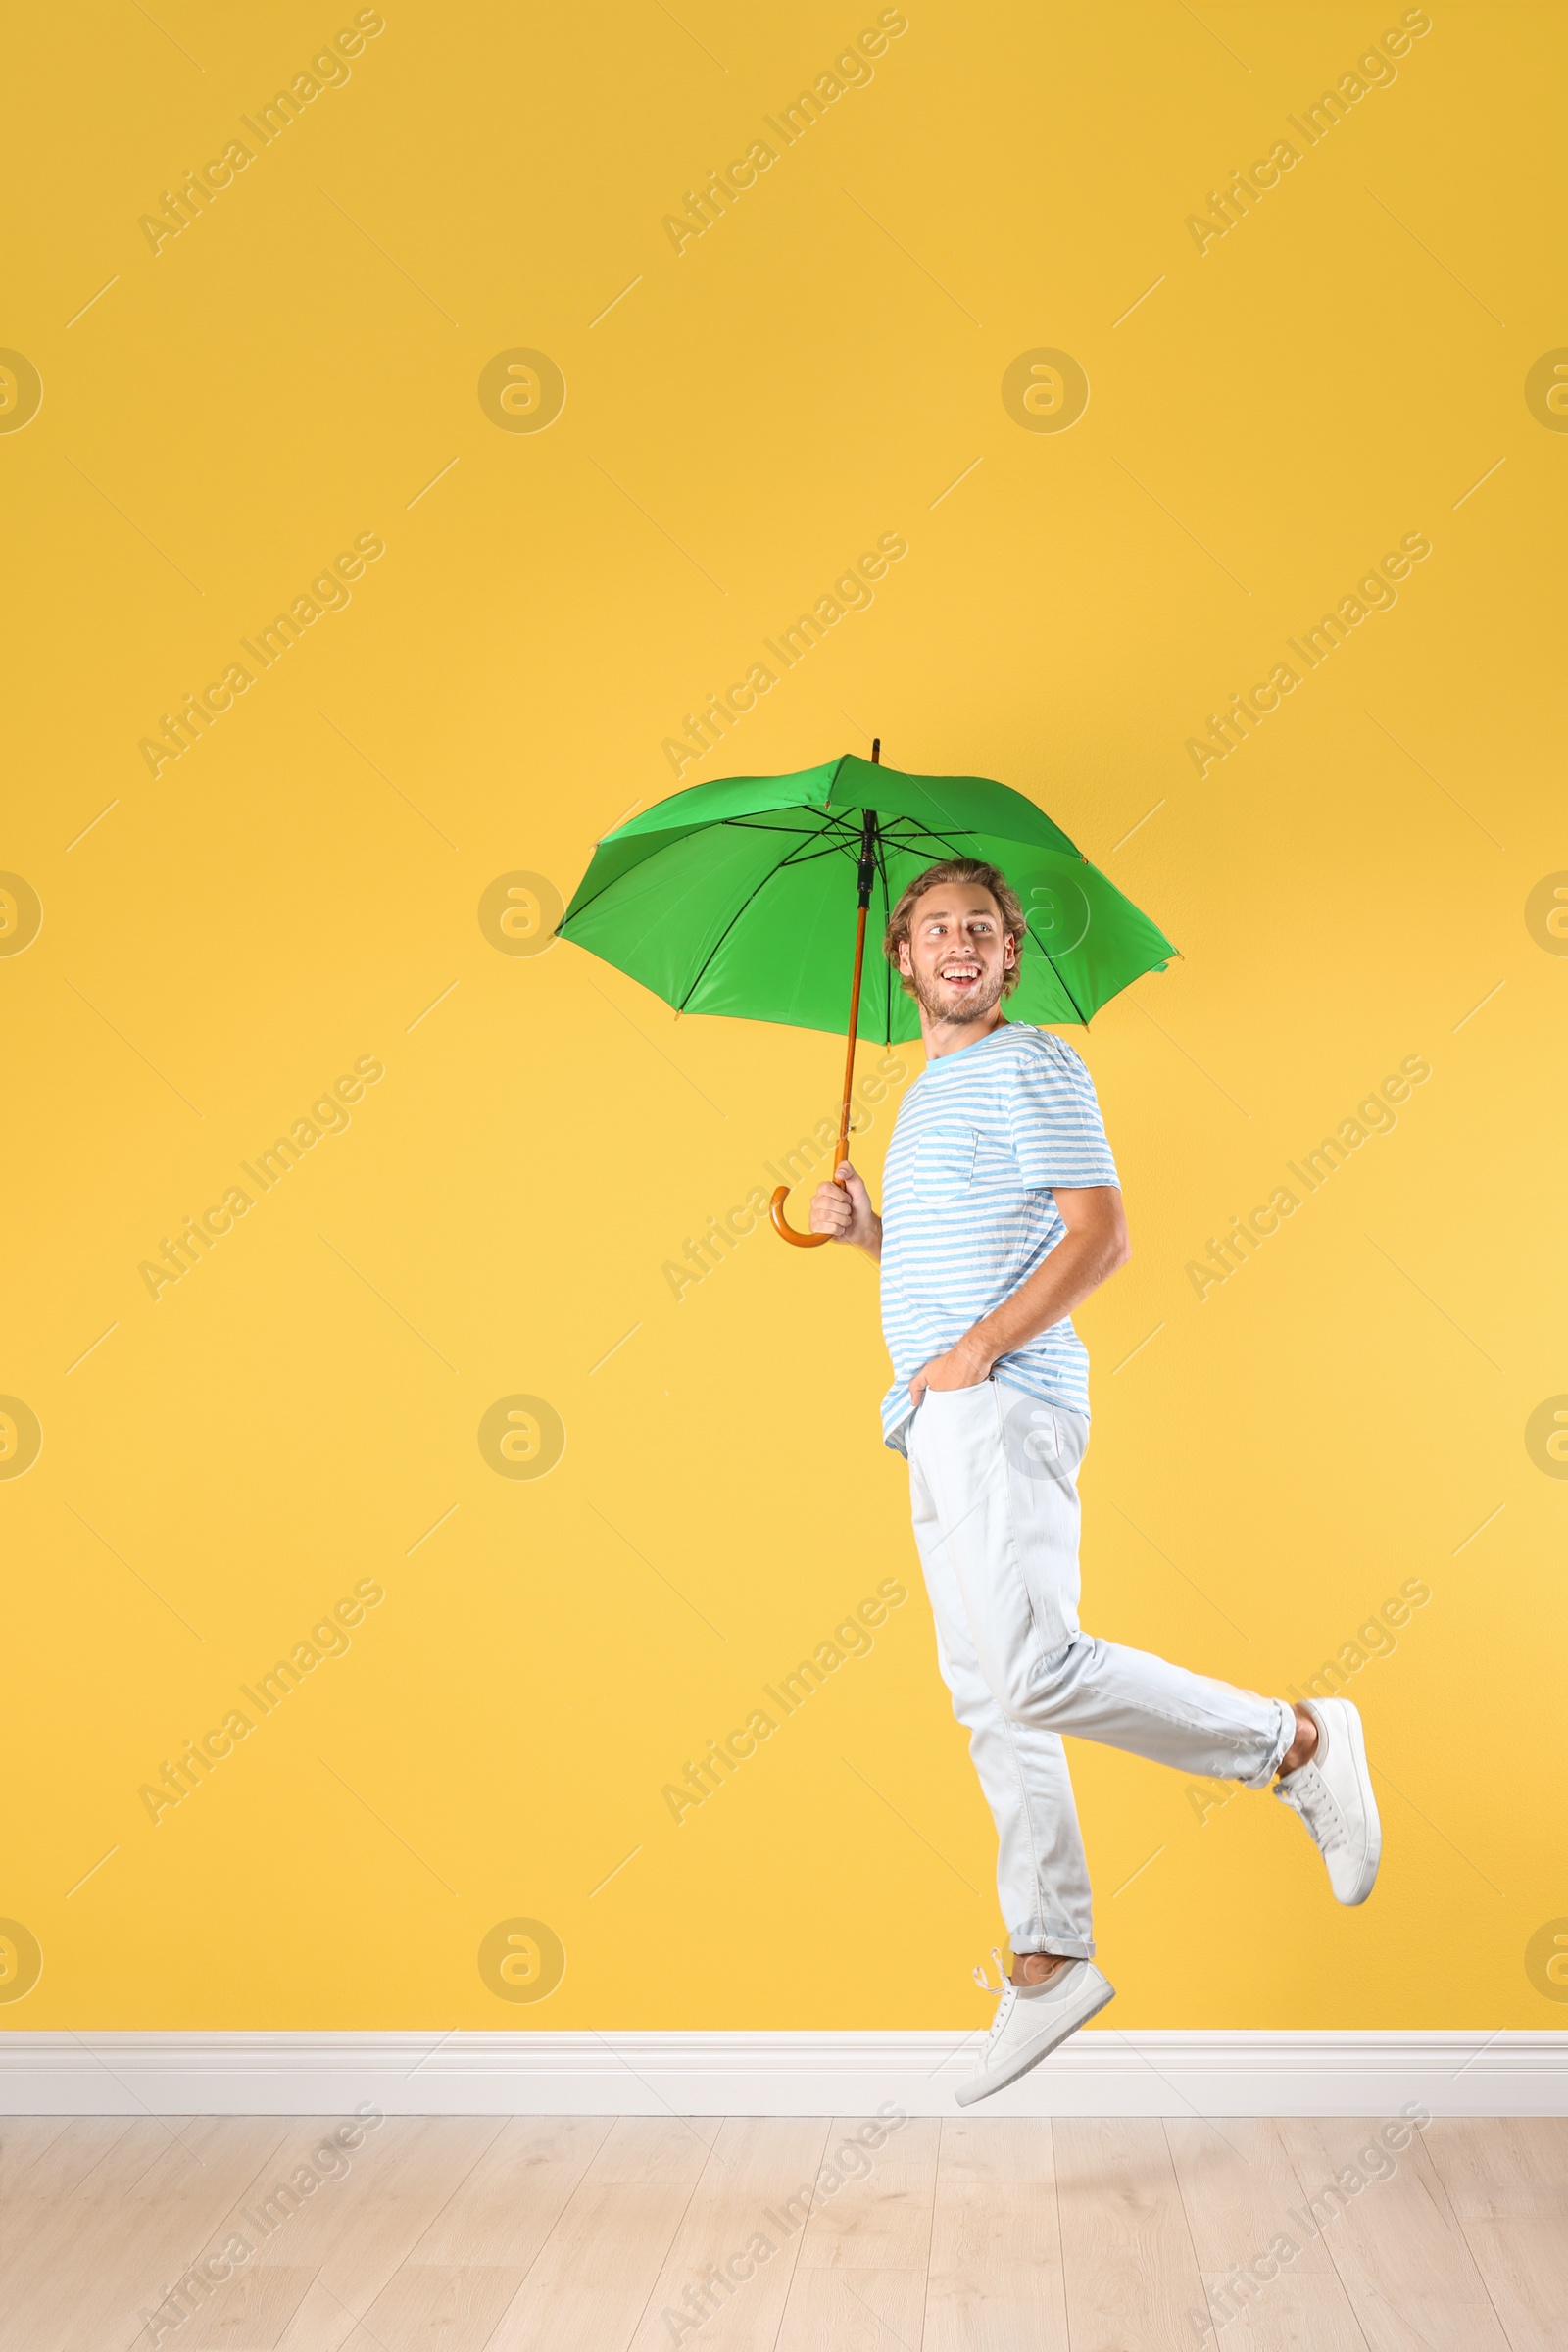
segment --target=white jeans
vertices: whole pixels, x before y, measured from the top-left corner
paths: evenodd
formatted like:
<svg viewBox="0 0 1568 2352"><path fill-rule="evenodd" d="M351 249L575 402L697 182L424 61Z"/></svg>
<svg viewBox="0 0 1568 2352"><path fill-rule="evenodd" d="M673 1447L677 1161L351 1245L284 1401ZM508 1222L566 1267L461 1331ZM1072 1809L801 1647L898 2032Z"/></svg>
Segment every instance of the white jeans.
<svg viewBox="0 0 1568 2352"><path fill-rule="evenodd" d="M1293 1707L1186 1671L1151 1654L1104 1642L1079 1630L1079 1469L1090 1432L1086 1418L990 1380L962 1390L926 1391L907 1433L913 1525L935 1620L940 1666L997 1826L999 1893L1013 1954L1041 1952L1087 1958L1093 1955L1091 1890L1061 1734L1102 1741L1190 1773L1265 1788L1296 1736Z"/></svg>

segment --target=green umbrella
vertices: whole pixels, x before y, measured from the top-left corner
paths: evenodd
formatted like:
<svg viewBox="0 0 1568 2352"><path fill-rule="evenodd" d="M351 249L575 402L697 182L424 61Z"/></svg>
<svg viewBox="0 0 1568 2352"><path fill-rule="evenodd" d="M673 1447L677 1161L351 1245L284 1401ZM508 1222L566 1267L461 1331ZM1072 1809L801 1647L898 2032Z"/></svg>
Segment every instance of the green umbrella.
<svg viewBox="0 0 1568 2352"><path fill-rule="evenodd" d="M884 925L903 889L927 866L954 856L985 859L1001 868L1018 893L1027 916L1012 1012L1031 1023L1085 1023L1112 996L1179 952L1036 805L1014 790L983 778L909 775L879 764L879 741L869 762L852 754L792 775L728 777L690 787L649 808L602 839L557 931L637 980L677 1008L848 1033L837 1167L847 1149L856 1041L861 1025L862 964L868 910ZM865 1030L888 1046L919 1036L917 1011L886 960L870 982ZM783 1216L787 1186L773 1195L773 1224L785 1240L812 1247L828 1237L795 1233ZM858 908L853 962L845 953L851 908Z"/></svg>

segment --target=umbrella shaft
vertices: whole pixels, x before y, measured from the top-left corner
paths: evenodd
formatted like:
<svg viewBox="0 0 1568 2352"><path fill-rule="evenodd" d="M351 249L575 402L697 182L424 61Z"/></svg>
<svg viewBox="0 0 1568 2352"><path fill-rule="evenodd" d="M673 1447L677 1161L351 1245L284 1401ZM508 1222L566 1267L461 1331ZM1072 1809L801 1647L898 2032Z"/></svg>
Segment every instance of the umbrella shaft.
<svg viewBox="0 0 1568 2352"><path fill-rule="evenodd" d="M848 1029L847 1050L839 1137L833 1165L834 1171L847 1156L867 914L875 874L876 814L872 809L864 810L861 843L858 871L858 912ZM879 757L880 741L873 748L873 760Z"/></svg>
<svg viewBox="0 0 1568 2352"><path fill-rule="evenodd" d="M862 972L863 954L867 915L867 906L862 902L858 909L856 952L853 975L844 1082L838 1145L834 1160L835 1182L837 1167L847 1156Z"/></svg>

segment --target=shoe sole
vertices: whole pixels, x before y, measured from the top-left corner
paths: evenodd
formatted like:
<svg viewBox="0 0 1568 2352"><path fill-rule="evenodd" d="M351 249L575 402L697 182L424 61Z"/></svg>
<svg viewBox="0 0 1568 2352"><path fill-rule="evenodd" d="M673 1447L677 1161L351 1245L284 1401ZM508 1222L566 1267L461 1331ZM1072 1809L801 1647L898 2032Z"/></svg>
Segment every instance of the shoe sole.
<svg viewBox="0 0 1568 2352"><path fill-rule="evenodd" d="M1058 2048L1115 1997L1114 1988L1107 1985L1103 1993L1088 2008L1049 2038L1043 2036L1039 2045L1031 2044L1005 2074L962 2084L955 2090L957 2105L967 2107L1016 2082Z"/></svg>
<svg viewBox="0 0 1568 2352"><path fill-rule="evenodd" d="M1348 1740L1355 1771L1358 1788L1369 1830L1368 1848L1354 1891L1337 1898L1348 1908L1365 1903L1376 1882L1381 1861L1381 1819L1372 1787L1359 1711L1351 1701L1342 1701L1345 1711L1343 1729Z"/></svg>

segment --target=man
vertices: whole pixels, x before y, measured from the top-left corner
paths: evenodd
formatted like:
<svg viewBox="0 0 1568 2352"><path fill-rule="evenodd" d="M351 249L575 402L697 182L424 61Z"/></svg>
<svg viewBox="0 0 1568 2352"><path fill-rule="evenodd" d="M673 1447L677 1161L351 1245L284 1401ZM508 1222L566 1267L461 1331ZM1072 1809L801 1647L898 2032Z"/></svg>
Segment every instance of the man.
<svg viewBox="0 0 1568 2352"><path fill-rule="evenodd" d="M939 1663L998 1828L998 1885L1013 1960L978 2072L956 2094L965 2106L1023 2075L1114 1997L1094 1962L1090 1887L1061 1735L1100 1740L1194 1774L1274 1788L1313 1835L1341 1903L1364 1902L1376 1879L1382 1838L1356 1707L1338 1697L1297 1705L1244 1691L1080 1631L1077 1475L1089 1434L1086 1352L1069 1316L1130 1254L1118 1179L1086 1065L1057 1035L1004 1020L1003 1001L1016 985L1025 919L1015 892L994 866L956 858L927 869L901 896L883 949L917 1004L927 1068L903 1101L888 1154L882 1218L848 1161L813 1196L810 1225L880 1262L884 1331L896 1377L882 1408L886 1443L909 1458L913 1524L937 1630Z"/></svg>

